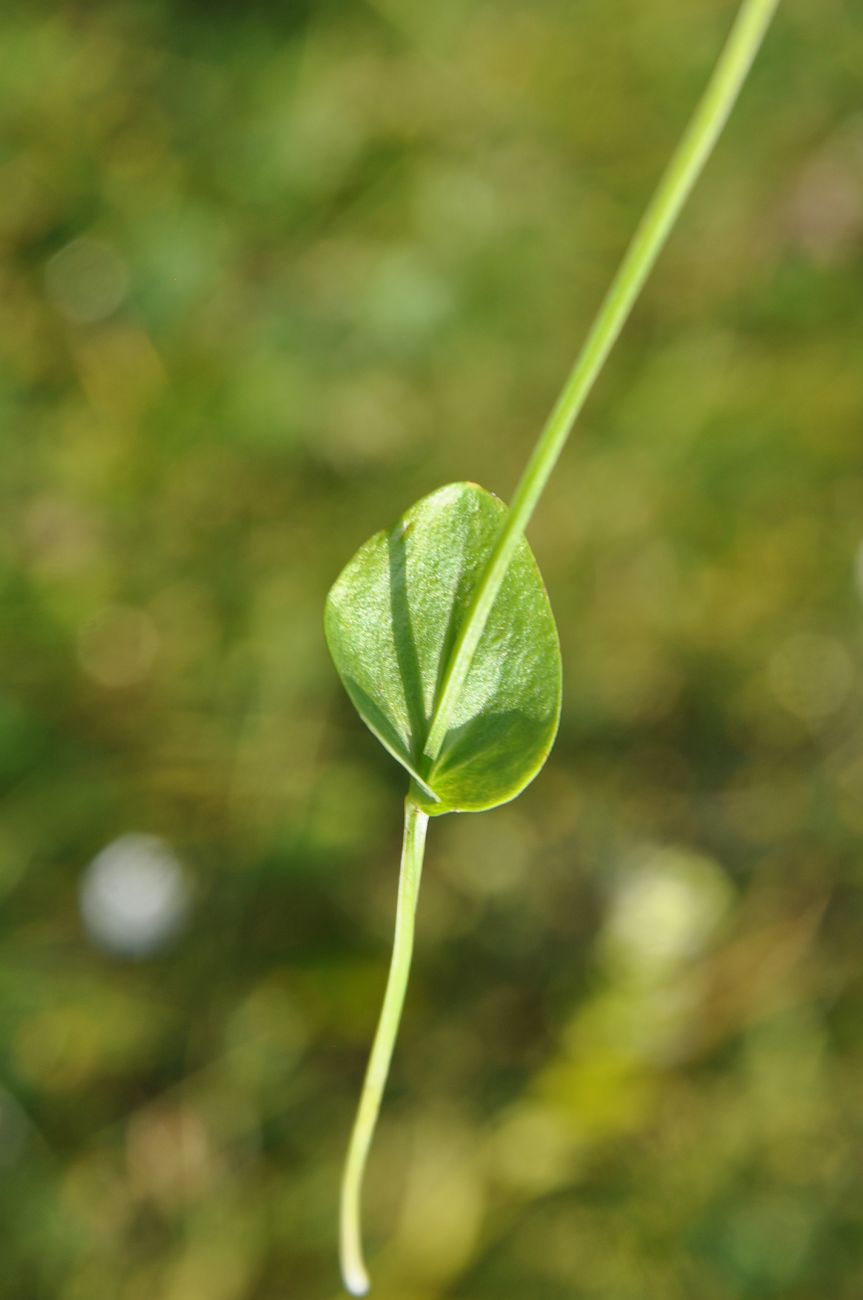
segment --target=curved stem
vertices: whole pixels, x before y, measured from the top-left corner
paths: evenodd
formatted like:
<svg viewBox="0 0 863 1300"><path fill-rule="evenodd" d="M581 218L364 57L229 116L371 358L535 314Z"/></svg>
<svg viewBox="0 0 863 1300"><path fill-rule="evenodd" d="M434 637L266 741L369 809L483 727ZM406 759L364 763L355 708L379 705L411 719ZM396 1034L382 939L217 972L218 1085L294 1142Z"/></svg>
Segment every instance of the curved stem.
<svg viewBox="0 0 863 1300"><path fill-rule="evenodd" d="M606 295L573 368L542 431L515 492L506 519L477 588L450 657L430 729L425 752L433 762L438 757L486 621L517 546L586 399L727 120L780 0L744 0L709 82L686 131L658 185Z"/></svg>
<svg viewBox="0 0 863 1300"><path fill-rule="evenodd" d="M370 1055L345 1164L341 1189L340 1228L340 1253L342 1277L347 1290L355 1295L367 1294L370 1284L363 1257L361 1235L361 1192L363 1175L387 1077L405 996L413 948L414 921L424 853L428 816L419 809L409 794L405 802L405 819L393 947L384 999Z"/></svg>

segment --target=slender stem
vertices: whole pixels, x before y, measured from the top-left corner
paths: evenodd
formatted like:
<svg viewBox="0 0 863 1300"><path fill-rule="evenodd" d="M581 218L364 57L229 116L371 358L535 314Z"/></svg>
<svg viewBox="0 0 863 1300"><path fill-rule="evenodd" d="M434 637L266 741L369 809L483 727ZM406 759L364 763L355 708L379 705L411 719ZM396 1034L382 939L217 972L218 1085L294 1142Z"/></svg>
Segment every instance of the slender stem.
<svg viewBox="0 0 863 1300"><path fill-rule="evenodd" d="M662 177L606 295L573 368L540 435L512 499L510 509L477 588L452 651L429 730L425 752L433 762L438 757L485 624L515 550L586 399L729 116L780 0L744 0L709 82L684 135Z"/></svg>
<svg viewBox="0 0 863 1300"><path fill-rule="evenodd" d="M350 1141L342 1179L340 1221L340 1250L342 1277L347 1290L355 1295L367 1294L370 1284L363 1258L361 1236L361 1189L364 1170L389 1069L405 996L413 948L414 921L422 868L428 819L408 795L405 804L405 819L393 947L384 999L368 1063L361 1096Z"/></svg>

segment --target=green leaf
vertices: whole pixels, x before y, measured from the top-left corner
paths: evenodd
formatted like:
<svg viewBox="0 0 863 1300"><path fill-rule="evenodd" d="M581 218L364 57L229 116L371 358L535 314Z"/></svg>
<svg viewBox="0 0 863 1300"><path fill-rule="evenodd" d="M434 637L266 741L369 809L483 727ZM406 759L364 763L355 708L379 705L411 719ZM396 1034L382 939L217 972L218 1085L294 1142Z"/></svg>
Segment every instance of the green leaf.
<svg viewBox="0 0 863 1300"><path fill-rule="evenodd" d="M538 567L526 540L519 541L474 654L437 757L433 761L424 750L451 652L507 512L503 502L473 483L456 483L439 489L412 506L391 529L376 534L360 548L336 580L326 601L325 630L333 660L353 703L372 732L415 779L417 803L429 814L489 809L516 796L542 767L555 737L560 712L561 664L557 631Z"/></svg>

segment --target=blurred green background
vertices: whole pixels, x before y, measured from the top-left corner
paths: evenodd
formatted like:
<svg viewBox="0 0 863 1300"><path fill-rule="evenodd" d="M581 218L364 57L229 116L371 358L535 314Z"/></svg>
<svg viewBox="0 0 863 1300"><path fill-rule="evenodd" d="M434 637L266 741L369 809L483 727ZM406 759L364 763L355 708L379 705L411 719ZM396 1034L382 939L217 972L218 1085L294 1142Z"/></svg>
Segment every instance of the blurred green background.
<svg viewBox="0 0 863 1300"><path fill-rule="evenodd" d="M230 4L117 2L5 5L0 20L0 784L0 1296L14 1300L326 1300L339 1294L335 1252L336 1184L389 958L404 777L353 715L326 656L320 621L327 586L359 543L441 482L474 478L506 499L652 186L705 80L736 7L727 0L576 0ZM721 145L588 407L530 530L562 632L566 698L559 742L544 772L514 805L432 824L412 987L367 1184L367 1238L378 1300L859 1299L863 1285L861 858L863 823L863 112L863 8L838 0L787 0Z"/></svg>

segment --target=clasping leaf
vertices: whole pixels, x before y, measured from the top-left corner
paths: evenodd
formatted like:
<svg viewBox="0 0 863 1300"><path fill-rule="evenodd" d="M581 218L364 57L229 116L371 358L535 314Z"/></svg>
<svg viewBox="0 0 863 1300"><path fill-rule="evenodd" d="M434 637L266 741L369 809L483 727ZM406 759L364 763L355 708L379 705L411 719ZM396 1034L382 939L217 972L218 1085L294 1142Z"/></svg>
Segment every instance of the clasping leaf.
<svg viewBox="0 0 863 1300"><path fill-rule="evenodd" d="M500 500L474 483L455 483L439 489L412 506L391 529L376 534L359 549L333 585L326 603L325 630L333 660L351 699L368 727L414 778L416 802L429 814L489 809L514 797L531 781L545 761L556 734L561 701L561 664L557 631L538 567L526 540L521 539L495 599L449 719L443 742L434 758L425 749L452 652L507 510Z"/></svg>

